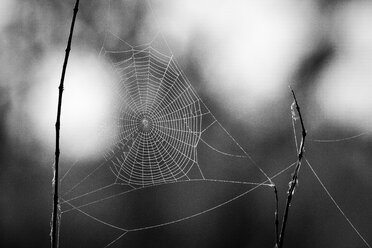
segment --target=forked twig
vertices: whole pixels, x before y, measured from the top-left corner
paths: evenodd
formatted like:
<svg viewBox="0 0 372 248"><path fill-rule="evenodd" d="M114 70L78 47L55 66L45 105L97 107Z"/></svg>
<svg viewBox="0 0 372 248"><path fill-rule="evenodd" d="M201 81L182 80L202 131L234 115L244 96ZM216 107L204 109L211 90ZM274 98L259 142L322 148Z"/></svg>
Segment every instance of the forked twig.
<svg viewBox="0 0 372 248"><path fill-rule="evenodd" d="M279 240L276 246L279 248L282 248L283 246L285 231L286 228L289 211L292 199L296 186L298 182L298 176L303 157L304 153L304 148L306 135L307 133L304 124L299 105L297 101L296 96L293 90L293 89L290 88L291 91L294 99L294 103L299 116L300 121L302 130L302 136L299 150L297 151L298 153L298 157L296 166L294 172L293 172L291 181L289 183L289 188L287 194L287 199L283 217L282 222L281 230L279 238Z"/></svg>
<svg viewBox="0 0 372 248"><path fill-rule="evenodd" d="M59 170L60 140L60 118L61 114L62 98L64 87L64 82L67 65L70 52L73 33L76 18L79 4L79 0L76 0L75 5L73 10L73 14L67 46L65 51L65 55L59 87L59 92L57 112L57 119L55 124L56 136L55 162L54 165L54 175L53 182L54 186L53 205L52 221L51 232L51 244L52 248L58 248L59 242L59 228L60 216L59 193Z"/></svg>

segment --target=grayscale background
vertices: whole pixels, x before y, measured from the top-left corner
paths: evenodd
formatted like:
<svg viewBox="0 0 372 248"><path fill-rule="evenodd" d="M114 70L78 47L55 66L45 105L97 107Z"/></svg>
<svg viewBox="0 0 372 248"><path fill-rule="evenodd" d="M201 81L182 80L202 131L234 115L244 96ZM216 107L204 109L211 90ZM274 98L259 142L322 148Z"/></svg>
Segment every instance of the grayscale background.
<svg viewBox="0 0 372 248"><path fill-rule="evenodd" d="M372 243L372 152L372 27L372 5L371 1L299 0L151 0L151 7L147 1L123 0L111 0L111 10L108 0L81 0L65 82L66 91L62 111L62 166L69 166L77 159L87 166L97 160L101 151L110 144L110 139L95 140L96 129L111 119L110 103L113 93L109 86L113 79L107 64L100 61L98 55L102 46L105 32L108 28L127 42L137 45L149 41L160 31L165 37L174 56L202 99L206 102L221 123L269 176L274 175L296 160L296 151L292 127L290 106L293 100L287 85L295 89L308 132L305 155L333 197L368 243ZM74 0L2 0L0 6L0 247L48 247L52 206L52 186L54 151L54 124L56 115L57 91L72 14ZM271 188L261 187L243 197L211 212L173 225L127 234L111 247L274 247L274 196ZM366 247L329 198L307 165L301 167L298 187L291 208L284 247ZM200 186L184 187L168 185L159 190L147 190L133 196L123 205L133 213L132 222L166 218L174 211L187 211L188 206L211 204L220 197L228 199L239 193L239 189L222 186L217 188ZM61 247L102 247L121 234L76 213L62 217ZM274 179L279 191L280 210L283 211L291 169ZM341 139L363 134L353 139L320 143L313 140ZM114 218L129 218L124 211ZM221 165L214 161L216 168Z"/></svg>

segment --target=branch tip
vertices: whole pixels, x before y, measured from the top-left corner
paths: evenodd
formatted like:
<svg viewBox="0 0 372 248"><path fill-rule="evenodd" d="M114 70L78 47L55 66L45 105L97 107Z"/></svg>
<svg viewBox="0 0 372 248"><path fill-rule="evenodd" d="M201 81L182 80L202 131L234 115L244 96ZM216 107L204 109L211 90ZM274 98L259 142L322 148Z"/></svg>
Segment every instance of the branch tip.
<svg viewBox="0 0 372 248"><path fill-rule="evenodd" d="M297 159L297 163L290 182L289 183L289 188L287 194L287 199L283 217L282 222L279 238L277 238L277 242L275 247L279 248L283 248L284 236L288 218L289 210L296 187L298 183L298 177L301 164L304 153L305 140L307 132L304 123L299 104L298 103L294 90L289 86L289 88L291 91L294 101L295 106L296 104L296 109L298 113L298 117L300 120L302 130L301 135L302 133L300 148L298 152ZM292 112L293 110L291 106Z"/></svg>

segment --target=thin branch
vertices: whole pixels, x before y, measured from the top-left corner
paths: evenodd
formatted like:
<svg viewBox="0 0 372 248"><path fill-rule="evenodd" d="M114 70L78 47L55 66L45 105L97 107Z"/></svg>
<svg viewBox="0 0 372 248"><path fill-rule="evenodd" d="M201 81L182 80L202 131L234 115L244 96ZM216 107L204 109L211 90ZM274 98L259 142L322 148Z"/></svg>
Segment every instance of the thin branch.
<svg viewBox="0 0 372 248"><path fill-rule="evenodd" d="M275 242L276 246L275 247L277 248L279 243L279 213L279 206L278 193L277 188L274 184L273 189L274 187L275 199L275 231Z"/></svg>
<svg viewBox="0 0 372 248"><path fill-rule="evenodd" d="M301 141L300 148L298 152L298 157L296 166L290 182L289 183L289 189L287 193L287 199L283 217L282 222L281 230L279 238L279 242L277 246L278 248L282 248L283 246L285 231L286 228L289 211L292 199L296 186L298 182L298 176L304 153L304 148L306 135L307 133L304 124L299 105L297 101L296 96L293 90L290 88L293 96L295 105L296 105L296 109L298 113L301 125L302 131L302 136Z"/></svg>
<svg viewBox="0 0 372 248"><path fill-rule="evenodd" d="M54 175L53 182L54 186L53 205L52 221L51 234L51 248L58 248L59 244L59 231L60 215L59 192L59 170L60 142L60 120L61 114L62 98L64 87L64 82L67 65L70 52L73 33L76 18L79 4L79 0L76 0L75 5L73 10L73 14L67 46L65 51L65 55L60 82L59 88L59 92L57 112L57 119L55 124L56 136L55 162L54 167Z"/></svg>

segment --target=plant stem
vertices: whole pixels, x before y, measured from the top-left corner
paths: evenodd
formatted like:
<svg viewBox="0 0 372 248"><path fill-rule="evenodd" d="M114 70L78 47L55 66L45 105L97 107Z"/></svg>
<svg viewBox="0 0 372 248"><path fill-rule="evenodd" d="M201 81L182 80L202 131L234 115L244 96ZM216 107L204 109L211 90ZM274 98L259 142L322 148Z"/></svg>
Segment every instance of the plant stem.
<svg viewBox="0 0 372 248"><path fill-rule="evenodd" d="M283 217L281 230L279 238L279 242L277 246L279 248L283 248L284 236L290 207L292 199L296 186L298 182L298 177L299 171L304 153L304 148L306 135L307 133L304 124L299 105L296 98L294 91L291 89L291 90L299 117L301 123L302 133L300 148L297 152L298 152L298 157L296 166L290 182L289 183L289 189L287 193L287 199Z"/></svg>
<svg viewBox="0 0 372 248"><path fill-rule="evenodd" d="M59 87L59 92L57 112L57 119L55 124L56 136L55 162L54 171L54 177L53 182L54 186L53 205L52 223L51 238L51 244L52 248L58 248L59 244L59 230L60 216L59 193L59 167L60 145L60 122L62 102L62 98L64 87L64 82L67 65L70 52L73 33L76 18L79 4L79 0L76 0L75 6L73 10L73 15L70 30L67 46L65 51L65 55Z"/></svg>
<svg viewBox="0 0 372 248"><path fill-rule="evenodd" d="M275 247L277 248L279 243L279 214L278 216L279 210L279 205L278 194L277 187L274 185L275 201L275 233L275 242L276 246Z"/></svg>

